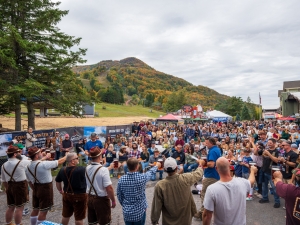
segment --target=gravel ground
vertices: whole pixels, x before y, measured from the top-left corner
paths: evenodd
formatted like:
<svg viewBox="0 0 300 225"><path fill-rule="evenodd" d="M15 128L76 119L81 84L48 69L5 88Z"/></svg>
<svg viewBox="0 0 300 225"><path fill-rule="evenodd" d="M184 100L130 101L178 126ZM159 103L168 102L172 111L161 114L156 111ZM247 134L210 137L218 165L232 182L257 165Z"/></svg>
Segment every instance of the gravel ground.
<svg viewBox="0 0 300 225"><path fill-rule="evenodd" d="M255 198L251 201L247 201L247 210L246 214L247 218L247 225L285 225L285 210L281 209L284 205L284 201L285 200L281 199L281 207L277 209L273 208L274 200L273 196L269 196L270 203L262 204L258 203L259 199ZM61 219L62 204L61 199L61 195L56 191L54 191L54 206L52 211L47 214L47 220L59 223ZM156 181L149 181L147 184L146 195L149 206L147 210L147 214L146 225L151 224L150 221L151 204L153 196L154 188ZM112 225L122 225L124 224L122 212L122 208L118 202L116 208L112 209ZM6 195L2 192L0 195L0 224L5 224L5 216L4 218L6 207ZM23 225L30 225L30 216L28 215L23 217ZM200 198L198 195L193 195L198 209L201 207ZM112 178L112 182L115 189L116 190L118 180L116 178ZM192 225L198 225L203 223L197 220L193 219ZM69 224L71 225L75 224L74 222L74 218L72 217ZM84 224L88 224L86 219ZM56 190L56 188L53 189Z"/></svg>

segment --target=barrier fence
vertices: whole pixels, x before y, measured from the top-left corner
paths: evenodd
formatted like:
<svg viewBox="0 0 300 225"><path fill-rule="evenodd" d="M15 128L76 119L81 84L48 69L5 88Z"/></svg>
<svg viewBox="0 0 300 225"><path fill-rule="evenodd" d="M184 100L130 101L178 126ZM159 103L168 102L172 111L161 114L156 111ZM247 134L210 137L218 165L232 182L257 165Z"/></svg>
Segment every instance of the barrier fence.
<svg viewBox="0 0 300 225"><path fill-rule="evenodd" d="M73 143L75 145L80 139L84 137L89 140L91 133L96 133L99 137L100 141L105 142L107 136L115 137L116 135L121 133L125 136L126 134L130 136L132 125L119 125L115 126L92 126L72 127L60 128L40 130L33 131L37 138L37 141L33 144L38 147L43 147L47 136L54 136L56 131L59 131L61 137L64 138L65 134L70 134L70 139ZM8 147L12 140L17 138L21 140L25 147L26 131L17 131L19 132L1 133L0 136L0 165L2 165L6 160L6 151Z"/></svg>

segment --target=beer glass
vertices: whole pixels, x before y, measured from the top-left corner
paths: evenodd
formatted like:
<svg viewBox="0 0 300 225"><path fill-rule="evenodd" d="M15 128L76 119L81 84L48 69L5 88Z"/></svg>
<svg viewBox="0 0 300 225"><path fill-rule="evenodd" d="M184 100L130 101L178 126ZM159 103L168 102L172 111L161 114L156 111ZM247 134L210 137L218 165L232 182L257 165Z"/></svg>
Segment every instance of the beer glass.
<svg viewBox="0 0 300 225"><path fill-rule="evenodd" d="M114 164L114 168L118 168L118 164L119 162L117 158L114 158L113 162Z"/></svg>
<svg viewBox="0 0 300 225"><path fill-rule="evenodd" d="M207 168L207 156L201 156L201 159L205 161L204 166L203 164L203 168Z"/></svg>

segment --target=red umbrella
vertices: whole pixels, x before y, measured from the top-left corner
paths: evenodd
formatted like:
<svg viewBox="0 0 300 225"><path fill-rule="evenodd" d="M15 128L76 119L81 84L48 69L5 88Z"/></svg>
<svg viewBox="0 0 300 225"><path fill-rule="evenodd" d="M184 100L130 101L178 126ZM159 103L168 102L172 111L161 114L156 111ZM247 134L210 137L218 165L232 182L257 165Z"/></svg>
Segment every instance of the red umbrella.
<svg viewBox="0 0 300 225"><path fill-rule="evenodd" d="M283 117L276 119L279 120L287 120L288 121L295 120L295 118L293 117Z"/></svg>

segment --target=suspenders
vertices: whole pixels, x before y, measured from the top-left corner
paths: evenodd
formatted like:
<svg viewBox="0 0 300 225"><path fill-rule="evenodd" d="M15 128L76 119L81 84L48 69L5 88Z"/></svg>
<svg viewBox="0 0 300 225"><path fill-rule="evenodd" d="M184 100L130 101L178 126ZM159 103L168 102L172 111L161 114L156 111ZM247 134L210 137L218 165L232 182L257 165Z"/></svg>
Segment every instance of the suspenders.
<svg viewBox="0 0 300 225"><path fill-rule="evenodd" d="M37 169L37 165L38 166L40 162L38 162L35 167L35 171L33 175L32 171L29 169L29 164L27 167L28 170L34 179L34 183L40 183L36 176Z"/></svg>
<svg viewBox="0 0 300 225"><path fill-rule="evenodd" d="M13 177L14 174L17 168L21 161L19 159L19 161L14 168L12 172L12 174L9 174L6 170L3 164L3 168L5 172L10 178L10 180L8 181L16 182Z"/></svg>
<svg viewBox="0 0 300 225"><path fill-rule="evenodd" d="M92 182L90 179L87 173L87 170L86 173L86 177L87 177L89 182L91 186L89 192L90 195L93 188L94 191L96 196L98 197L98 195L95 188L94 188L93 184L95 177L97 173L102 167L103 166L99 166L94 173L92 180Z"/></svg>
<svg viewBox="0 0 300 225"><path fill-rule="evenodd" d="M66 172L67 167L65 167L64 170L64 172L68 182L68 187L67 185L66 193L68 193L69 188L70 188L72 192L70 193L73 194L74 194L73 188L72 188L70 180L73 172L76 168L75 166L71 171L70 174L69 178Z"/></svg>

